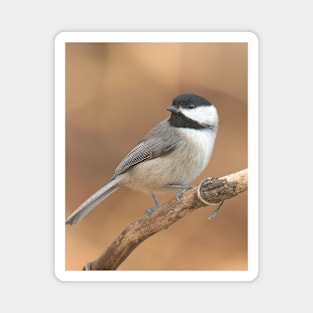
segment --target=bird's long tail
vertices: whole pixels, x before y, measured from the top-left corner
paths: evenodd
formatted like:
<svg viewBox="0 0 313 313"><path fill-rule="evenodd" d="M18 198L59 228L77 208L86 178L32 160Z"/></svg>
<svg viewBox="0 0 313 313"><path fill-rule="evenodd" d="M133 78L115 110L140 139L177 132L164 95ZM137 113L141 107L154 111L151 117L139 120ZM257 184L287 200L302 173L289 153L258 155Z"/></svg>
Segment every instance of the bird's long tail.
<svg viewBox="0 0 313 313"><path fill-rule="evenodd" d="M107 184L96 192L85 201L66 219L65 224L71 224L69 225L75 224L78 222L85 216L94 208L106 198L118 189L119 187L116 180L112 180Z"/></svg>

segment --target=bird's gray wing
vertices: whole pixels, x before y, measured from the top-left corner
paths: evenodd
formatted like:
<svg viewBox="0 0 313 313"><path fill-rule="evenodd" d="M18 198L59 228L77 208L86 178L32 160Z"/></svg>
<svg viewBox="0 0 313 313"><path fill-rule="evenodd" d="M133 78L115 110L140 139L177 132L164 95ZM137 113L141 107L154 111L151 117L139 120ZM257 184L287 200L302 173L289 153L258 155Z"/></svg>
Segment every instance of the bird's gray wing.
<svg viewBox="0 0 313 313"><path fill-rule="evenodd" d="M171 152L175 149L178 141L178 137L175 132L169 131L167 127L165 129L162 124L168 121L163 121L154 128L146 135L144 139L137 144L124 158L117 167L114 174L113 178L123 173L131 167L144 161L156 158L162 156Z"/></svg>

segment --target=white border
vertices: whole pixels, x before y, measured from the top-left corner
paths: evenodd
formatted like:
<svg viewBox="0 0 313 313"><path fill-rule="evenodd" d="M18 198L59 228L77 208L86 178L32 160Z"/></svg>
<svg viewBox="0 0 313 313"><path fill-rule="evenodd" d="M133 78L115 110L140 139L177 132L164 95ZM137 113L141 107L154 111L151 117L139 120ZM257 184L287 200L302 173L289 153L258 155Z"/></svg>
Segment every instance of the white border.
<svg viewBox="0 0 313 313"><path fill-rule="evenodd" d="M258 276L259 260L258 254L259 248L258 234L259 230L258 219L258 38L252 32L62 32L56 36L55 41L55 276L62 281L183 281L252 281ZM209 42L248 42L248 156L249 178L248 211L248 271L243 271L65 271L65 226L64 222L65 200L65 46L66 42Z"/></svg>

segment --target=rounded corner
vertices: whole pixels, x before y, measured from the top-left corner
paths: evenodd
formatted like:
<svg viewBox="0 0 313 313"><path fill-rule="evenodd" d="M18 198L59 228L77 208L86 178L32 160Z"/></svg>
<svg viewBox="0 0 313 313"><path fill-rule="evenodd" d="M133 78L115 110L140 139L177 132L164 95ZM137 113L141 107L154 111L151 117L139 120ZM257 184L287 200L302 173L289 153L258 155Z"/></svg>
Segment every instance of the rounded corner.
<svg viewBox="0 0 313 313"><path fill-rule="evenodd" d="M62 282L66 282L66 279L65 281L63 273L60 273L60 271L58 271L58 269L55 268L54 272L54 276L56 280L59 280L57 281L64 283Z"/></svg>
<svg viewBox="0 0 313 313"><path fill-rule="evenodd" d="M62 31L58 33L54 36L54 42L56 43L61 42L65 42L65 40L66 32Z"/></svg>
<svg viewBox="0 0 313 313"><path fill-rule="evenodd" d="M250 38L251 36L251 40L256 42L258 44L259 42L259 38L258 34L252 31L249 31L248 34Z"/></svg>
<svg viewBox="0 0 313 313"><path fill-rule="evenodd" d="M257 281L260 275L259 269L256 269L256 270L252 272L250 277L249 277L248 281L252 283L256 281L256 279Z"/></svg>

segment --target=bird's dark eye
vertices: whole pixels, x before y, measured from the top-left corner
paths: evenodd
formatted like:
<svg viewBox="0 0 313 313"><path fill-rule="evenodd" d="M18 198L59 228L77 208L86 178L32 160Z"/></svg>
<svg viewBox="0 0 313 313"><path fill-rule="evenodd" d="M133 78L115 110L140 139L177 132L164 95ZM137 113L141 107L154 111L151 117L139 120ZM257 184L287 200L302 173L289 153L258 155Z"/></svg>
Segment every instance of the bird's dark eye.
<svg viewBox="0 0 313 313"><path fill-rule="evenodd" d="M195 106L193 103L189 103L187 106L188 109L192 109L196 107Z"/></svg>

